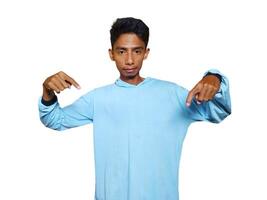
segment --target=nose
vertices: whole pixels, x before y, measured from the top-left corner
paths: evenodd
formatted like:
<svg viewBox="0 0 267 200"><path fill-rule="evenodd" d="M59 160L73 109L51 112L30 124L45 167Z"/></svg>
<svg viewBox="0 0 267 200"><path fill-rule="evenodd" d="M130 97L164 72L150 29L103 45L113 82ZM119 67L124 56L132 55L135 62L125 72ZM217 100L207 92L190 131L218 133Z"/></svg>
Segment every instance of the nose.
<svg viewBox="0 0 267 200"><path fill-rule="evenodd" d="M128 53L126 59L126 64L129 65L133 65L134 64L133 57L131 53Z"/></svg>

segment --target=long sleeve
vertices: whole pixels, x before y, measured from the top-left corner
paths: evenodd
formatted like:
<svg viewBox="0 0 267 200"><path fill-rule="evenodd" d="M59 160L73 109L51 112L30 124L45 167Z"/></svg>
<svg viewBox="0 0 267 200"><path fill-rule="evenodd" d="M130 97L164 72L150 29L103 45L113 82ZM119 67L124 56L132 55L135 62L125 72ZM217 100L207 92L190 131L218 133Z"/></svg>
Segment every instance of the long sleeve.
<svg viewBox="0 0 267 200"><path fill-rule="evenodd" d="M180 105L182 108L184 112L186 117L193 122L196 121L208 121L214 123L219 123L229 115L231 114L231 102L229 88L229 82L226 76L222 74L222 73L215 69L211 69L205 73L205 76L208 72L215 73L221 75L222 79L222 80L219 91L216 93L213 99L207 102L204 102L199 105L197 104L195 99L194 98L190 106L191 107L186 107L186 99L188 95L188 90L184 88L180 87L179 90L177 87L176 93L178 97Z"/></svg>
<svg viewBox="0 0 267 200"><path fill-rule="evenodd" d="M93 121L94 109L94 90L93 90L82 96L74 102L71 104L67 106L62 108L58 102L57 101L53 104L49 106L44 105L41 100L41 98L39 98L38 107L39 105L39 114L41 122L47 127L56 130L63 130L88 124L92 123Z"/></svg>

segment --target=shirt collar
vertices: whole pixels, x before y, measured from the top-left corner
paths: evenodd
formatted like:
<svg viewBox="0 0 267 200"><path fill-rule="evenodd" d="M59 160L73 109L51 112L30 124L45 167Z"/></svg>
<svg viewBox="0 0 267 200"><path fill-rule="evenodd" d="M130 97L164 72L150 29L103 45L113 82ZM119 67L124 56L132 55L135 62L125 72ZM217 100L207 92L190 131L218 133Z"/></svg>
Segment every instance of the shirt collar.
<svg viewBox="0 0 267 200"><path fill-rule="evenodd" d="M121 78L116 79L115 84L120 87L141 87L139 86L143 85L151 80L151 77L146 77L143 81L136 85L128 83L120 79Z"/></svg>

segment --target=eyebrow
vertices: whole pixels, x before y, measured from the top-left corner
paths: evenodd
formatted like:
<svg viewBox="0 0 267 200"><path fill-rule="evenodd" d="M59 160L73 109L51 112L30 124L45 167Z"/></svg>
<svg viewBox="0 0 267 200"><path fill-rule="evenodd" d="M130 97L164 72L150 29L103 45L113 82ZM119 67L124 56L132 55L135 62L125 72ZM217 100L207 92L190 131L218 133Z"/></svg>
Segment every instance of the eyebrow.
<svg viewBox="0 0 267 200"><path fill-rule="evenodd" d="M119 50L125 50L129 49L134 50L139 50L139 49L143 50L145 48L141 46L139 46L131 48L121 47L119 46L114 49Z"/></svg>

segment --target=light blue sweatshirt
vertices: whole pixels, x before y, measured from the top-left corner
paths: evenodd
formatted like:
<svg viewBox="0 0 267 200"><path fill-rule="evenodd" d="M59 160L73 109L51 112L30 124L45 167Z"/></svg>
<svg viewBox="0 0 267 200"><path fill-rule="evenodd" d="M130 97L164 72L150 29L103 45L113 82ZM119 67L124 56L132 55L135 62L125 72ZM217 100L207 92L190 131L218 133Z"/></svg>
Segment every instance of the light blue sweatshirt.
<svg viewBox="0 0 267 200"><path fill-rule="evenodd" d="M52 129L61 130L72 128L87 124L93 123L94 145L95 169L96 178L95 183L95 200L178 200L178 177L179 163L182 146L188 128L191 123L195 121L209 121L215 123L219 123L231 113L231 106L228 81L226 77L217 70L209 70L210 72L218 73L222 76L222 80L220 89L212 101L206 102L198 105L194 99L190 107L186 107L186 100L188 91L175 83L154 78L148 77L137 85L127 83L118 78L115 83L96 88L83 95L71 105L61 108L58 102L48 106L43 105L39 98L39 106L40 118L44 125Z"/></svg>

